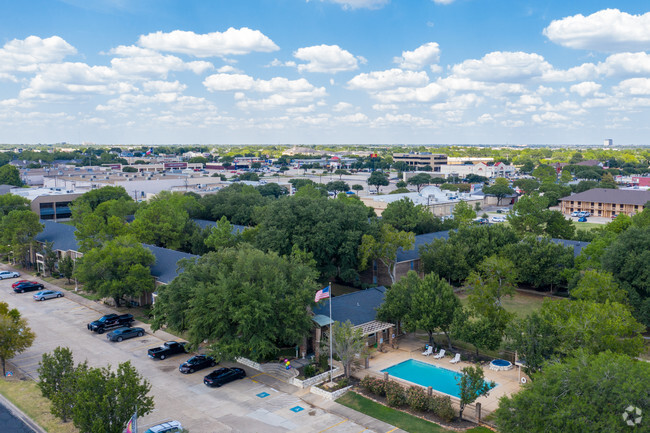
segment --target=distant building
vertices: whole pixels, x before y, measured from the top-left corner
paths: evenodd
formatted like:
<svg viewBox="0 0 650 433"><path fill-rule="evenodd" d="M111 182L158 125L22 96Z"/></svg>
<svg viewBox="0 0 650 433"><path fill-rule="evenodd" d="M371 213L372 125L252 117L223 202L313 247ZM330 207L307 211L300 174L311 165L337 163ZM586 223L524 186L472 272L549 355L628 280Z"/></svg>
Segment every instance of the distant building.
<svg viewBox="0 0 650 433"><path fill-rule="evenodd" d="M570 196L560 199L561 211L564 215L569 215L573 212L578 211L585 211L590 212L592 216L607 217L612 217L620 214L633 215L642 212L646 203L650 200L650 191L640 190L608 189L600 188L596 188L580 193L574 194Z"/></svg>
<svg viewBox="0 0 650 433"><path fill-rule="evenodd" d="M605 139L604 141L604 145L605 147L609 147L613 146L613 139Z"/></svg>
<svg viewBox="0 0 650 433"><path fill-rule="evenodd" d="M30 207L32 211L38 215L40 219L44 220L63 221L69 220L71 216L70 204L73 200L82 195L82 193L60 188L12 188L10 193L21 196L31 201Z"/></svg>
<svg viewBox="0 0 650 433"><path fill-rule="evenodd" d="M446 165L447 165L447 155L441 154L434 154L426 152L419 153L416 152L412 153L393 153L393 160L396 162L401 161L406 163L410 167L421 170L426 167L431 167L434 172L440 172L440 167Z"/></svg>
<svg viewBox="0 0 650 433"><path fill-rule="evenodd" d="M373 195L360 197L360 199L365 205L373 208L379 217L390 203L406 198L410 200L416 205L422 205L426 207L435 215L441 217L452 215L455 205L463 201L467 202L472 208L477 203L483 207L486 203L485 196L482 192L467 193L443 190L436 186L428 186L421 189L419 193L415 192L399 194Z"/></svg>

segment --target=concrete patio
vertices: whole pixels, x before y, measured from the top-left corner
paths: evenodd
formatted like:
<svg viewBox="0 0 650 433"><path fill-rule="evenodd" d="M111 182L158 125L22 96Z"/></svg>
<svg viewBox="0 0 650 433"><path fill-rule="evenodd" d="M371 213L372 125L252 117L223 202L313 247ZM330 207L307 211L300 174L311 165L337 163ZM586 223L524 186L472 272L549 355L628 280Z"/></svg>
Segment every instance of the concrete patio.
<svg viewBox="0 0 650 433"><path fill-rule="evenodd" d="M454 364L449 362L457 352L447 350L444 359L435 359L431 356L422 356L424 341L412 335L400 336L398 349L389 348L387 352L374 351L369 362L369 369L358 370L354 375L360 379L369 374L378 377L383 377L382 370L410 359L414 359L450 370L460 372L464 367L471 366L476 364L464 361ZM505 395L512 395L520 390L520 378L517 366L510 371L494 371L489 369L489 364L483 366L485 380L497 382L497 386L491 390L488 396L480 397L476 402L481 404L481 419L498 408L499 398ZM475 403L466 408L463 417L467 419L475 418ZM391 380L396 381L407 387L413 384L391 376ZM459 399L450 395L453 406L459 408ZM522 370L521 377L525 376Z"/></svg>

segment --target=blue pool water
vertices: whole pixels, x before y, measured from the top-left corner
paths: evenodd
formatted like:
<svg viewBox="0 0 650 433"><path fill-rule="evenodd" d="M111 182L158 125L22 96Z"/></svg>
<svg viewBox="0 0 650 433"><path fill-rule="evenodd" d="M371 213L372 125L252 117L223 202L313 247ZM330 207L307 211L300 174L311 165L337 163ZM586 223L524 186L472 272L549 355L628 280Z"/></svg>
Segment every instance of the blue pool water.
<svg viewBox="0 0 650 433"><path fill-rule="evenodd" d="M460 398L458 382L462 374L457 372L412 359L399 363L381 371L388 372L391 376L426 387L430 386L435 390L455 397Z"/></svg>

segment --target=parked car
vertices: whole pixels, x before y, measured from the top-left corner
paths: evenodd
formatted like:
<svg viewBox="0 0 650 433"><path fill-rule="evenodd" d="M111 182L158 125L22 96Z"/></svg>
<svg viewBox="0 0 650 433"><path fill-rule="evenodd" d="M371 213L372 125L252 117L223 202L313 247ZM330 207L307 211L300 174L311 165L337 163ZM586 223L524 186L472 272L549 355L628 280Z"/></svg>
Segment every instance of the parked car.
<svg viewBox="0 0 650 433"><path fill-rule="evenodd" d="M197 355L190 358L179 366L179 372L186 374L191 374L199 370L210 367L215 367L216 363L215 359L209 356L205 355Z"/></svg>
<svg viewBox="0 0 650 433"><path fill-rule="evenodd" d="M586 222L588 221L587 218L588 217L582 216L579 219L578 217L578 222Z"/></svg>
<svg viewBox="0 0 650 433"><path fill-rule="evenodd" d="M616 214L612 214L611 217L611 219L614 219L618 216Z"/></svg>
<svg viewBox="0 0 650 433"><path fill-rule="evenodd" d="M225 384L238 379L243 379L246 375L245 371L240 368L225 368L225 367L216 370L204 377L204 384L210 387L219 387Z"/></svg>
<svg viewBox="0 0 650 433"><path fill-rule="evenodd" d="M492 216L491 219L492 222L504 222L506 221L506 217L500 216Z"/></svg>
<svg viewBox="0 0 650 433"><path fill-rule="evenodd" d="M17 272L9 271L0 271L0 280L11 278L16 278L20 276L21 275Z"/></svg>
<svg viewBox="0 0 650 433"><path fill-rule="evenodd" d="M148 350L148 356L153 359L159 359L163 360L172 355L182 353L186 353L185 347L186 343L185 342L167 341L161 347L153 348Z"/></svg>
<svg viewBox="0 0 650 433"><path fill-rule="evenodd" d="M583 211L578 213L578 217L587 217L591 216L590 212L586 211Z"/></svg>
<svg viewBox="0 0 650 433"><path fill-rule="evenodd" d="M103 316L99 319L92 322L87 325L87 328L92 331L101 334L106 330L121 327L130 327L134 321L133 315L129 314L124 314L120 315L116 314L110 314Z"/></svg>
<svg viewBox="0 0 650 433"><path fill-rule="evenodd" d="M31 291L42 290L44 289L44 285L40 283L32 281L23 281L21 282L15 283L12 285L14 292L19 293L23 293L27 291Z"/></svg>
<svg viewBox="0 0 650 433"><path fill-rule="evenodd" d="M63 297L64 296L62 292L60 291L46 290L42 290L33 295L33 299L37 301L42 301L47 299L58 298Z"/></svg>
<svg viewBox="0 0 650 433"><path fill-rule="evenodd" d="M126 339L137 337L142 337L145 333L144 328L135 327L131 328L127 327L116 329L112 331L107 334L107 340L112 341L120 342Z"/></svg>
<svg viewBox="0 0 650 433"><path fill-rule="evenodd" d="M178 421L174 420L156 425L151 427L144 432L146 433L173 433L182 431L182 424Z"/></svg>
<svg viewBox="0 0 650 433"><path fill-rule="evenodd" d="M509 213L510 211L510 209L508 208L499 208L495 211L498 213Z"/></svg>
<svg viewBox="0 0 650 433"><path fill-rule="evenodd" d="M28 280L19 280L15 282L13 282L11 287L14 288L23 283L28 282Z"/></svg>
<svg viewBox="0 0 650 433"><path fill-rule="evenodd" d="M581 212L577 211L575 211L571 213L571 217L579 217Z"/></svg>

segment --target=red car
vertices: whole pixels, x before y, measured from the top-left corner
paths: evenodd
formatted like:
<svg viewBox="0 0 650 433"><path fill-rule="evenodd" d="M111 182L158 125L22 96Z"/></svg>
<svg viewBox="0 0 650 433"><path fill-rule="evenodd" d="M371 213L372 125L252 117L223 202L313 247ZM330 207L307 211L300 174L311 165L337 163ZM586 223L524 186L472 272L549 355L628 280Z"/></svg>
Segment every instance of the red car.
<svg viewBox="0 0 650 433"><path fill-rule="evenodd" d="M25 283L29 281L27 280L19 280L12 284L12 288L14 288L19 285L23 283Z"/></svg>

